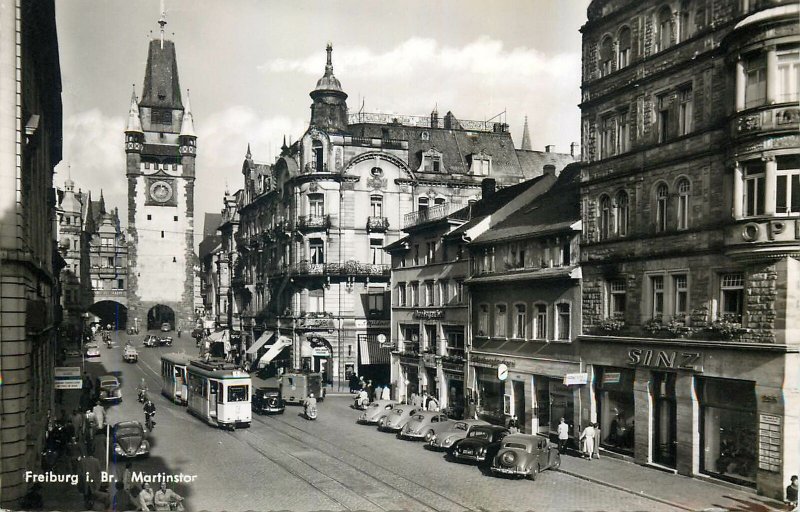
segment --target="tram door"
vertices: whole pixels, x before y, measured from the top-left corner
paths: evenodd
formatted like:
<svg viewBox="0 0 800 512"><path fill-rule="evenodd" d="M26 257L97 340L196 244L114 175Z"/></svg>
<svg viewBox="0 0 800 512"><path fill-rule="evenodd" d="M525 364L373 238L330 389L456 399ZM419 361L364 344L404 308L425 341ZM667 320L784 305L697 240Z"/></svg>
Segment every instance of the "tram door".
<svg viewBox="0 0 800 512"><path fill-rule="evenodd" d="M218 382L212 380L208 382L210 386L209 401L209 413L211 417L217 417L217 412L218 392L220 386Z"/></svg>

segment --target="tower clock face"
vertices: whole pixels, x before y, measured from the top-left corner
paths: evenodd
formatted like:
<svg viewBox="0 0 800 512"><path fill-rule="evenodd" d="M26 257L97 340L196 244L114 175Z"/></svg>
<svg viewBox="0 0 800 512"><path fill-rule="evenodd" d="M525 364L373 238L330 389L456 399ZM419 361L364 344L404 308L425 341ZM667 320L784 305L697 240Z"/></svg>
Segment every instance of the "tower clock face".
<svg viewBox="0 0 800 512"><path fill-rule="evenodd" d="M164 203L168 201L172 198L173 194L173 190L171 185L164 181L158 181L151 184L150 189L150 195L153 200L160 203Z"/></svg>

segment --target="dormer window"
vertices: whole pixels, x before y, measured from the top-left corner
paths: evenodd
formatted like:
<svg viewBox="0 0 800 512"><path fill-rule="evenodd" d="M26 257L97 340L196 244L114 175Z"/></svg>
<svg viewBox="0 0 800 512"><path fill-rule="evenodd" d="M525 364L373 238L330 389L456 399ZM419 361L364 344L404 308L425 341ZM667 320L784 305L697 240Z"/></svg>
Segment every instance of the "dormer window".
<svg viewBox="0 0 800 512"><path fill-rule="evenodd" d="M488 155L483 151L471 155L471 164L470 173L476 175L488 176L491 171L491 156Z"/></svg>
<svg viewBox="0 0 800 512"><path fill-rule="evenodd" d="M438 151L433 148L423 154L422 172L429 172L438 173L442 171L441 160L442 154Z"/></svg>

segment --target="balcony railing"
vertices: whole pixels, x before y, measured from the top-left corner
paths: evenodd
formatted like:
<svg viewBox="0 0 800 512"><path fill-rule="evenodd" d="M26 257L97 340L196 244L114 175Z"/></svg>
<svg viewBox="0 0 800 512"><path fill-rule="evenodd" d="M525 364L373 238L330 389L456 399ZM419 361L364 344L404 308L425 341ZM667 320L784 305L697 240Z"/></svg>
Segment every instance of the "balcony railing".
<svg viewBox="0 0 800 512"><path fill-rule="evenodd" d="M446 216L453 214L464 207L464 205L452 203L446 203L425 209L409 213L404 216L404 228L440 219ZM469 208L451 217L454 219L468 221L470 213Z"/></svg>
<svg viewBox="0 0 800 512"><path fill-rule="evenodd" d="M301 231L326 230L331 227L331 222L330 215L308 215L306 216L300 216L298 220L298 229Z"/></svg>
<svg viewBox="0 0 800 512"><path fill-rule="evenodd" d="M387 218L383 217L369 216L367 220L367 226L366 228L368 232L383 232L387 231L389 226L389 222Z"/></svg>
<svg viewBox="0 0 800 512"><path fill-rule="evenodd" d="M388 276L390 272L390 265L386 264L371 264L352 261L341 263L336 262L332 263L313 263L306 261L301 261L294 266L291 272L300 275L319 275L372 276Z"/></svg>
<svg viewBox="0 0 800 512"><path fill-rule="evenodd" d="M433 124L431 116L416 116L380 113L373 113L357 112L348 115L348 124L370 124L397 125L430 128L439 128L460 129L474 131L490 132L495 131L495 127L496 123L492 122L457 119L453 118L453 126L445 126L445 118L432 118L436 121Z"/></svg>

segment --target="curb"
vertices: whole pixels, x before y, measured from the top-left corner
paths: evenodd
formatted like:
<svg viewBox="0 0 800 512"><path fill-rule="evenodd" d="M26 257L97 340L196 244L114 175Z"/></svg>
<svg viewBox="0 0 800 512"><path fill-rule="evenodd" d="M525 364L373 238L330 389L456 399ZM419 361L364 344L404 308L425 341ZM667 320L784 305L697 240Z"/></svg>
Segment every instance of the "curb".
<svg viewBox="0 0 800 512"><path fill-rule="evenodd" d="M660 498L644 493L634 491L621 486L598 479L560 468L558 468L557 471L579 479L584 480L630 494L639 497L644 498L683 510L691 512L695 512L695 509L688 507L684 505Z"/></svg>

